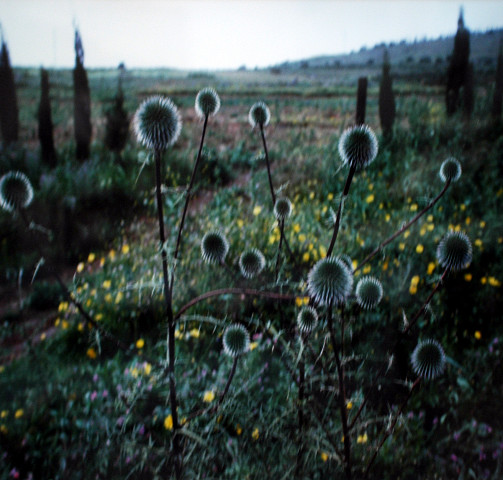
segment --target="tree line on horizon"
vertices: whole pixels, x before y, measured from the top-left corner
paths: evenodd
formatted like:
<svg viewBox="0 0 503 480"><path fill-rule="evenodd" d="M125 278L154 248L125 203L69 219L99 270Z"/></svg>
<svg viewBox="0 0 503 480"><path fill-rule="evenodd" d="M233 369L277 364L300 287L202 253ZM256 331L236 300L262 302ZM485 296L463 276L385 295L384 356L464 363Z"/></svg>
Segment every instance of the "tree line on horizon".
<svg viewBox="0 0 503 480"><path fill-rule="evenodd" d="M454 41L454 48L448 64L445 99L447 116L450 117L462 108L465 118L469 119L474 109L474 67L470 59L470 33L464 23L462 8L458 20L458 26ZM75 27L75 66L73 70L73 106L75 153L76 160L82 162L89 158L92 134L90 89L84 62L84 50L79 30ZM4 147L15 144L19 137L19 116L14 73L11 65L7 44L1 34L0 69L0 127ZM38 112L38 134L40 145L40 156L43 163L52 168L57 165L57 155L54 142L51 110L49 72L42 67L40 71L40 98ZM122 86L123 64L119 69L117 92L112 105L106 112L106 128L104 140L105 146L119 158L128 138L130 119L124 107L124 94ZM389 52L386 48L383 55L382 72L379 88L379 114L382 131L385 136L391 135L396 114L396 106L393 89ZM503 102L503 46L500 42L498 54L491 114L495 120L501 118Z"/></svg>

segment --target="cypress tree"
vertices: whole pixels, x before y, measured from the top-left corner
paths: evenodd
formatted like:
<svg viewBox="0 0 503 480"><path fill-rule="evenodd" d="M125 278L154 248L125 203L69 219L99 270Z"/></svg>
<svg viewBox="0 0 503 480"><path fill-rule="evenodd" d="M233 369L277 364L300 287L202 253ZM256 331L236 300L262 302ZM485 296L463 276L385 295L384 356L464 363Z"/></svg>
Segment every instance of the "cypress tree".
<svg viewBox="0 0 503 480"><path fill-rule="evenodd" d="M76 158L81 161L86 160L90 154L90 145L92 130L90 115L91 104L90 97L90 92L87 75L84 65L84 53L81 38L77 28L75 31L75 44L76 64L73 72L74 90L74 132L76 144Z"/></svg>
<svg viewBox="0 0 503 480"><path fill-rule="evenodd" d="M379 112L381 127L385 136L390 135L391 133L396 113L395 99L392 87L392 79L390 73L390 67L389 54L386 48L383 55L382 77L381 77L379 93Z"/></svg>
<svg viewBox="0 0 503 480"><path fill-rule="evenodd" d="M105 144L108 149L119 157L127 142L129 130L129 118L124 106L124 95L122 87L122 73L123 69L120 69L117 93L114 99L113 104L106 113L106 121Z"/></svg>
<svg viewBox="0 0 503 480"><path fill-rule="evenodd" d="M458 27L454 42L454 47L447 73L446 106L449 117L454 114L458 107L460 88L465 85L469 64L470 42L470 35L469 30L465 28L463 16L463 10L461 9L458 21Z"/></svg>
<svg viewBox="0 0 503 480"><path fill-rule="evenodd" d="M367 77L360 77L358 80L357 98L356 115L355 121L357 125L361 125L365 123L366 106L367 96L367 88L368 82Z"/></svg>
<svg viewBox="0 0 503 480"><path fill-rule="evenodd" d="M500 119L502 113L503 99L503 43L501 40L500 43L499 52L498 56L496 72L495 85L493 98L493 102L491 114L494 119Z"/></svg>
<svg viewBox="0 0 503 480"><path fill-rule="evenodd" d="M0 127L2 134L4 145L8 145L17 141L19 129L18 110L14 76L10 61L8 49L2 34L0 57Z"/></svg>
<svg viewBox="0 0 503 480"><path fill-rule="evenodd" d="M473 112L475 98L474 77L474 69L473 64L474 63L470 62L467 68L466 72L464 85L463 90L463 113L468 120Z"/></svg>
<svg viewBox="0 0 503 480"><path fill-rule="evenodd" d="M49 82L48 73L45 69L41 68L41 94L38 112L38 136L40 141L42 162L51 168L56 167L56 155L53 137L53 128L49 90Z"/></svg>

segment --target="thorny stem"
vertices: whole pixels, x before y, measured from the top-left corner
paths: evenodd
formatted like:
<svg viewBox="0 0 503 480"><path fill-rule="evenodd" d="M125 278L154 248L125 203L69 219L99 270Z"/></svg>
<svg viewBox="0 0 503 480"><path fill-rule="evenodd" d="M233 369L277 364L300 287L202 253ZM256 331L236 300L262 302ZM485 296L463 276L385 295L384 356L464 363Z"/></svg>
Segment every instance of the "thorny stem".
<svg viewBox="0 0 503 480"><path fill-rule="evenodd" d="M364 474L365 479L368 475L371 467L377 456L379 451L382 447L387 438L393 433L394 428L403 409L406 405L411 397L414 390L419 384L421 380L421 377L418 377L413 384L409 392L407 397L400 407L398 411L391 424L384 434L377 448L376 448L372 457L368 464Z"/></svg>
<svg viewBox="0 0 503 480"><path fill-rule="evenodd" d="M344 453L345 473L347 480L351 480L352 476L351 469L351 441L349 433L347 413L346 400L344 373L333 327L332 308L332 303L330 303L328 307L328 317L327 321L337 370L338 377L339 401L339 406L343 433L344 447Z"/></svg>
<svg viewBox="0 0 503 480"><path fill-rule="evenodd" d="M174 364L175 362L175 320L173 315L171 290L169 282L168 275L167 254L165 246L166 241L165 236L162 198L161 187L161 159L162 151L155 149L155 156L156 182L156 194L161 251L164 286L164 294L166 306L166 311L168 323L168 374L169 384L171 413L173 421L174 434L173 441L173 448L175 471L176 478L179 479L182 477L183 462L182 461L180 439L178 432L180 428L177 409L177 401Z"/></svg>
<svg viewBox="0 0 503 480"><path fill-rule="evenodd" d="M434 206L446 192L451 182L449 179L445 184L441 192L422 210L406 224L396 232L384 241L369 254L356 268L354 272L358 271L376 255L387 245L403 233Z"/></svg>
<svg viewBox="0 0 503 480"><path fill-rule="evenodd" d="M348 173L348 174L344 188L343 193L341 197L338 209L332 237L327 253L327 257L331 256L339 231L343 207L348 194L349 190L354 174L356 170L352 165Z"/></svg>
<svg viewBox="0 0 503 480"><path fill-rule="evenodd" d="M175 317L175 320L181 317L188 309L206 299L217 296L224 295L238 295L259 296L278 300L293 301L296 299L297 295L286 294L243 288L225 288L207 292L199 296L194 298L186 304L180 308Z"/></svg>
<svg viewBox="0 0 503 480"><path fill-rule="evenodd" d="M204 141L208 120L208 115L206 115L204 119L203 129L200 143L199 147L198 154L195 161L189 184L186 190L186 196L185 203L179 228L177 238L174 256L175 266L177 261L181 241L181 237L188 208L192 192L191 192L194 182L198 166L200 162ZM173 287L173 274L172 272L171 281L171 290Z"/></svg>
<svg viewBox="0 0 503 480"><path fill-rule="evenodd" d="M264 132L263 125L259 124L262 141L264 149L265 156L267 168L269 183L270 190L273 206L273 208L276 202L276 197L272 181L268 151Z"/></svg>

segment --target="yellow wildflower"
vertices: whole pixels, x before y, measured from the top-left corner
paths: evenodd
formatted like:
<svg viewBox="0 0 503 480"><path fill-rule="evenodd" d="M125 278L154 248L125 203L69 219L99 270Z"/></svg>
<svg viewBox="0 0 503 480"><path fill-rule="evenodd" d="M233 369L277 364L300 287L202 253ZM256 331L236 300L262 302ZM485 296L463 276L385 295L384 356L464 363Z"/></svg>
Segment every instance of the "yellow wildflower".
<svg viewBox="0 0 503 480"><path fill-rule="evenodd" d="M472 274L470 273L466 273L464 276L465 281L469 282L470 281L472 280Z"/></svg>
<svg viewBox="0 0 503 480"><path fill-rule="evenodd" d="M68 310L69 304L68 302L61 302L58 307L58 312L63 312L67 310Z"/></svg>
<svg viewBox="0 0 503 480"><path fill-rule="evenodd" d="M147 363L144 364L144 370L146 375L149 376L151 374L151 370L152 368L151 364L147 362Z"/></svg>
<svg viewBox="0 0 503 480"><path fill-rule="evenodd" d="M91 359L95 359L97 356L97 354L93 347L89 347L86 353L86 355Z"/></svg>
<svg viewBox="0 0 503 480"><path fill-rule="evenodd" d="M303 242L302 243L306 241L306 235L304 234L300 234L298 237L299 242Z"/></svg>
<svg viewBox="0 0 503 480"><path fill-rule="evenodd" d="M331 201L331 199L332 201L334 197L333 193L329 193L327 196L327 200Z"/></svg>
<svg viewBox="0 0 503 480"><path fill-rule="evenodd" d="M85 266L86 265L82 262L80 262L77 266L77 272L80 273L84 270Z"/></svg>
<svg viewBox="0 0 503 480"><path fill-rule="evenodd" d="M475 245L480 248L482 247L483 243L481 239L476 239L474 242Z"/></svg>
<svg viewBox="0 0 503 480"><path fill-rule="evenodd" d="M301 228L299 224L297 222L295 225L294 223L293 229L295 233L299 233Z"/></svg>
<svg viewBox="0 0 503 480"><path fill-rule="evenodd" d="M486 224L486 223L485 221L481 221L479 224L480 228L485 228Z"/></svg>
<svg viewBox="0 0 503 480"><path fill-rule="evenodd" d="M486 277L482 277L481 280L480 280L483 285L485 285L487 283L487 279Z"/></svg>
<svg viewBox="0 0 503 480"><path fill-rule="evenodd" d="M433 222L433 217L434 219L433 215L429 214L427 217L427 222Z"/></svg>
<svg viewBox="0 0 503 480"><path fill-rule="evenodd" d="M145 343L144 339L141 338L136 341L136 348L141 349L144 347Z"/></svg>
<svg viewBox="0 0 503 480"><path fill-rule="evenodd" d="M363 274L368 274L371 270L371 265L367 264L363 269Z"/></svg>
<svg viewBox="0 0 503 480"><path fill-rule="evenodd" d="M258 216L262 210L262 207L258 205L256 205L253 210L253 214L254 216Z"/></svg>
<svg viewBox="0 0 503 480"><path fill-rule="evenodd" d="M389 213L386 213L385 216L385 221L388 222L390 221L391 217Z"/></svg>
<svg viewBox="0 0 503 480"><path fill-rule="evenodd" d="M5 370L5 366L1 365L0 366L0 373L3 373Z"/></svg>
<svg viewBox="0 0 503 480"><path fill-rule="evenodd" d="M24 414L24 410L23 409L19 409L15 411L14 417L17 419L21 418Z"/></svg>
<svg viewBox="0 0 503 480"><path fill-rule="evenodd" d="M205 391L203 398L203 401L207 403L211 403L214 399L215 397L215 393L211 390L209 391Z"/></svg>
<svg viewBox="0 0 503 480"><path fill-rule="evenodd" d="M434 262L430 262L428 265L427 272L428 275L431 275L433 272L436 266Z"/></svg>
<svg viewBox="0 0 503 480"><path fill-rule="evenodd" d="M111 285L111 280L107 279L109 280L105 280L102 285L104 289L110 289Z"/></svg>
<svg viewBox="0 0 503 480"><path fill-rule="evenodd" d="M410 207L410 211L414 212L418 210L418 205L414 203L414 205L413 203Z"/></svg>
<svg viewBox="0 0 503 480"><path fill-rule="evenodd" d="M434 227L434 225L435 224L431 223L427 225L427 229L429 232L433 231Z"/></svg>
<svg viewBox="0 0 503 480"><path fill-rule="evenodd" d="M322 452L321 454L321 458L323 462L326 462L328 459L328 454L326 452Z"/></svg>
<svg viewBox="0 0 503 480"><path fill-rule="evenodd" d="M0 417L1 419L2 417L2 419L7 417L9 412L7 410L3 410L2 412L1 410Z"/></svg>
<svg viewBox="0 0 503 480"><path fill-rule="evenodd" d="M324 246L320 246L319 248L320 256L321 258L325 258L327 254L327 251L325 247Z"/></svg>
<svg viewBox="0 0 503 480"><path fill-rule="evenodd" d="M259 429L257 428L256 427L252 433L252 437L254 440L258 440L259 436Z"/></svg>
<svg viewBox="0 0 503 480"><path fill-rule="evenodd" d="M403 251L405 248L405 243L401 243L403 242L399 243L399 250Z"/></svg>
<svg viewBox="0 0 503 480"><path fill-rule="evenodd" d="M418 244L416 247L416 251L418 254L422 254L424 250L424 248L422 244Z"/></svg>
<svg viewBox="0 0 503 480"><path fill-rule="evenodd" d="M242 428L240 424L238 423L235 428L236 430L236 432L238 436L242 434Z"/></svg>
<svg viewBox="0 0 503 480"><path fill-rule="evenodd" d="M358 435L357 439L357 443L366 443L368 441L368 437L367 433L366 433L362 435Z"/></svg>
<svg viewBox="0 0 503 480"><path fill-rule="evenodd" d="M6 435L8 434L8 429L4 424L0 425L0 432Z"/></svg>
<svg viewBox="0 0 503 480"><path fill-rule="evenodd" d="M303 302L302 298L300 297L296 297L295 302L297 307L301 307Z"/></svg>
<svg viewBox="0 0 503 480"><path fill-rule="evenodd" d="M103 316L103 314L102 313L98 313L95 317L95 320L98 321L102 320Z"/></svg>
<svg viewBox="0 0 503 480"><path fill-rule="evenodd" d="M258 345L258 342L251 342L249 346L250 351L254 350Z"/></svg>
<svg viewBox="0 0 503 480"><path fill-rule="evenodd" d="M88 263L90 263L94 262L94 261L96 257L94 253L90 253L88 256L88 260L87 258Z"/></svg>
<svg viewBox="0 0 503 480"><path fill-rule="evenodd" d="M408 230L407 229L404 233L404 237L405 239L409 237L410 235L410 231Z"/></svg>
<svg viewBox="0 0 503 480"><path fill-rule="evenodd" d="M119 304L123 299L124 295L122 291L119 291L116 296L115 300L115 304Z"/></svg>
<svg viewBox="0 0 503 480"><path fill-rule="evenodd" d="M171 414L169 414L164 420L164 428L167 430L172 430L173 428L173 419Z"/></svg>
<svg viewBox="0 0 503 480"><path fill-rule="evenodd" d="M369 203L369 204L373 202L375 198L374 194L371 194L366 197L366 202Z"/></svg>
<svg viewBox="0 0 503 480"><path fill-rule="evenodd" d="M200 330L196 328L192 328L189 333L191 337L198 338L200 337Z"/></svg>
<svg viewBox="0 0 503 480"><path fill-rule="evenodd" d="M498 287L501 286L501 282L494 277L490 276L488 280L489 284L494 287Z"/></svg>
<svg viewBox="0 0 503 480"><path fill-rule="evenodd" d="M128 254L130 250L130 248L128 244L124 244L121 249L121 252L124 254Z"/></svg>
<svg viewBox="0 0 503 480"><path fill-rule="evenodd" d="M412 295L415 295L417 292L417 287L415 285L411 285L409 289L409 293Z"/></svg>
<svg viewBox="0 0 503 480"><path fill-rule="evenodd" d="M474 337L478 340L479 340L483 337L482 336L481 332L477 330L476 332L475 330Z"/></svg>
<svg viewBox="0 0 503 480"><path fill-rule="evenodd" d="M348 401L346 407L348 410L352 409L353 405L354 404L350 401Z"/></svg>
<svg viewBox="0 0 503 480"><path fill-rule="evenodd" d="M466 206L465 204L461 204L460 206L460 210L463 211L465 211L466 207Z"/></svg>
<svg viewBox="0 0 503 480"><path fill-rule="evenodd" d="M303 255L303 260L304 262L308 262L310 257L310 256L309 252L305 252Z"/></svg>
<svg viewBox="0 0 503 480"><path fill-rule="evenodd" d="M244 221L242 219L238 219L237 221L237 225L240 230L244 225Z"/></svg>

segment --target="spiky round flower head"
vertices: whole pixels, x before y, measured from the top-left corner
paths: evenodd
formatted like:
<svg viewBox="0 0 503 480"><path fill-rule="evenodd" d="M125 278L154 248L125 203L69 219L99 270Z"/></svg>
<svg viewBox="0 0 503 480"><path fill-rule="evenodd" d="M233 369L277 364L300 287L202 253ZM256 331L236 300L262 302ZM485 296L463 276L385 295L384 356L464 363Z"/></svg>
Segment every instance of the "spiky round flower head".
<svg viewBox="0 0 503 480"><path fill-rule="evenodd" d="M418 343L411 356L411 362L414 373L419 376L427 380L434 379L443 373L445 366L445 354L441 345L435 340L427 339Z"/></svg>
<svg viewBox="0 0 503 480"><path fill-rule="evenodd" d="M249 112L249 122L252 127L260 126L263 127L267 126L270 120L270 110L264 102L261 101L254 104L251 108Z"/></svg>
<svg viewBox="0 0 503 480"><path fill-rule="evenodd" d="M181 131L182 122L179 112L177 108L170 98L159 96L154 96L143 101L135 113L133 123L138 142L147 148L158 150L164 150L176 142Z"/></svg>
<svg viewBox="0 0 503 480"><path fill-rule="evenodd" d="M196 112L199 117L203 118L207 116L214 116L218 111L220 107L220 99L217 93L214 89L210 87L206 87L199 91L196 97L195 104L195 108Z"/></svg>
<svg viewBox="0 0 503 480"><path fill-rule="evenodd" d="M351 292L353 284L353 274L344 261L339 258L333 257L327 257L315 263L308 275L308 291L310 295L317 304L324 305L328 305L329 303L342 304Z"/></svg>
<svg viewBox="0 0 503 480"><path fill-rule="evenodd" d="M318 323L318 315L315 309L308 306L304 306L299 312L297 319L297 324L300 332L304 334L308 334L312 332L316 327Z"/></svg>
<svg viewBox="0 0 503 480"><path fill-rule="evenodd" d="M380 281L374 277L370 276L366 276L361 278L357 284L355 293L357 302L362 308L367 309L371 309L377 306L381 300L383 295L383 290L382 285Z"/></svg>
<svg viewBox="0 0 503 480"><path fill-rule="evenodd" d="M378 149L378 141L376 136L372 129L367 125L358 125L346 129L341 136L338 146L339 154L344 165L348 165L358 170L365 168L374 160L377 155Z"/></svg>
<svg viewBox="0 0 503 480"><path fill-rule="evenodd" d="M250 342L249 333L243 325L239 324L233 324L227 327L223 335L223 340L224 352L231 357L235 358L241 355L246 352L249 348Z"/></svg>
<svg viewBox="0 0 503 480"><path fill-rule="evenodd" d="M439 263L445 268L449 268L454 271L464 268L472 261L472 246L468 237L465 233L451 230L440 241L436 252Z"/></svg>
<svg viewBox="0 0 503 480"><path fill-rule="evenodd" d="M260 273L263 269L265 265L265 258L263 254L256 248L252 248L243 252L240 257L239 261L239 265L242 275L247 278L250 279L254 277Z"/></svg>
<svg viewBox="0 0 503 480"><path fill-rule="evenodd" d="M219 231L210 231L205 234L201 242L201 252L203 260L208 263L221 263L224 261L229 249L229 244L224 234Z"/></svg>
<svg viewBox="0 0 503 480"><path fill-rule="evenodd" d="M278 221L282 221L286 220L290 217L292 210L292 205L290 200L286 197L279 197L276 201L274 208L274 212L275 216Z"/></svg>
<svg viewBox="0 0 503 480"><path fill-rule="evenodd" d="M450 157L442 162L439 172L439 175L442 181L446 182L450 180L451 182L455 182L461 177L462 169L459 161L453 157Z"/></svg>
<svg viewBox="0 0 503 480"><path fill-rule="evenodd" d="M10 171L1 177L0 182L0 206L8 212L14 212L29 206L33 198L33 189L31 183L28 178L24 173L17 171Z"/></svg>

